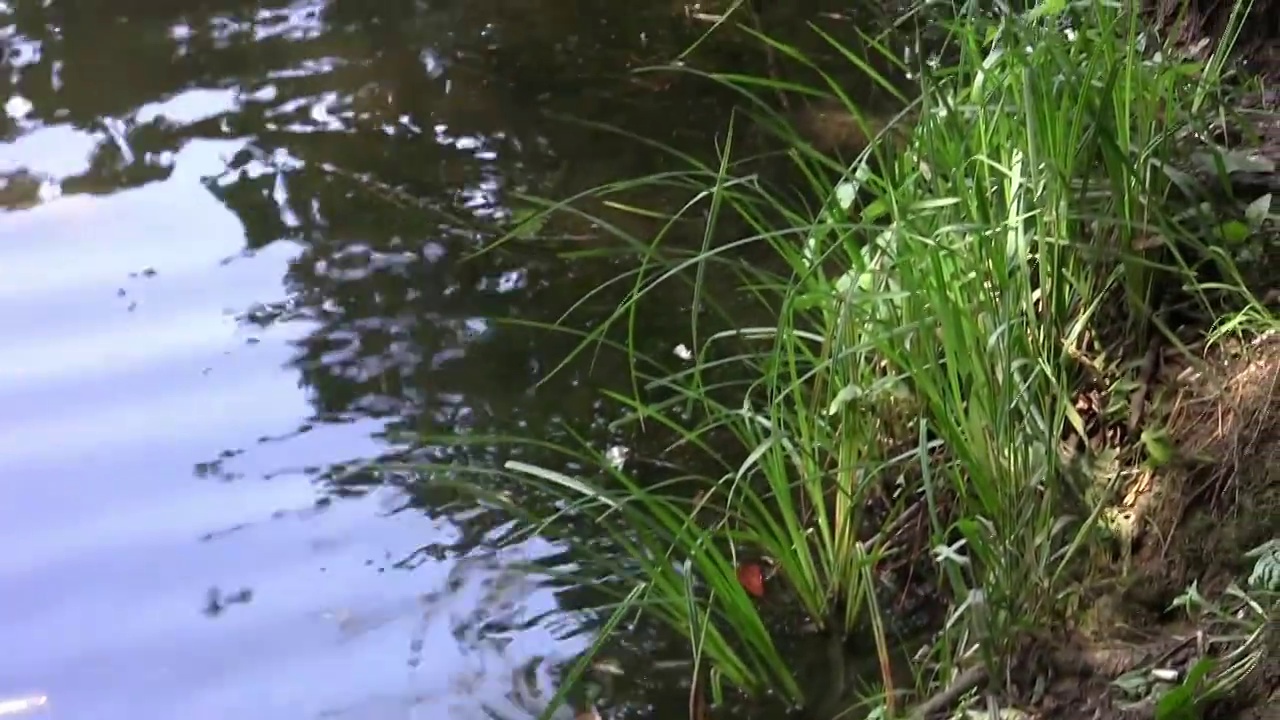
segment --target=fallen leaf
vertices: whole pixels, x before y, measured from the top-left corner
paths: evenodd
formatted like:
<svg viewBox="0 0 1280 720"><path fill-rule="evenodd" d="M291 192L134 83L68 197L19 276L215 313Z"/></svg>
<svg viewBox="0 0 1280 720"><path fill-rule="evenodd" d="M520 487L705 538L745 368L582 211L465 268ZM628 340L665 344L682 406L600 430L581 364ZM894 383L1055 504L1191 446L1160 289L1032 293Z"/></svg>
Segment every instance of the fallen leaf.
<svg viewBox="0 0 1280 720"><path fill-rule="evenodd" d="M753 597L760 598L764 596L764 574L759 564L755 563L744 563L737 568L737 576L740 583Z"/></svg>

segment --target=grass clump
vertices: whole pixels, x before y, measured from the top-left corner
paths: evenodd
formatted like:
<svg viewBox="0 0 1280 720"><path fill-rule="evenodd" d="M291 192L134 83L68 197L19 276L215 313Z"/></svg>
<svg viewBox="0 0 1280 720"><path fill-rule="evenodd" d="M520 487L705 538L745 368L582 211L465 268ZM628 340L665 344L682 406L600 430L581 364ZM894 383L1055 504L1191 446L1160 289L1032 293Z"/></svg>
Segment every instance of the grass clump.
<svg viewBox="0 0 1280 720"><path fill-rule="evenodd" d="M584 349L650 310L653 299L692 294L689 366L670 374L639 372L633 396L613 396L632 410L626 419L697 459L688 470L655 480L591 450L573 449L585 471L578 476L514 462L506 470L563 496L566 515L591 516L613 550L584 542L583 573L606 567L621 591L616 620L639 608L686 636L695 660L693 701L721 698L724 685L754 693L768 689L817 716L835 716L850 702L841 671L819 690L785 654L742 570L766 560L774 588L835 636L864 634L878 659L881 700L892 715L907 711L895 691L927 693L961 678L1008 677L1027 640L1059 625L1085 585L1086 558L1106 543L1102 511L1116 487L1097 480L1080 448L1090 432L1075 403L1106 327L1135 338L1167 332L1160 310L1175 295L1238 330L1267 313L1243 287L1229 251L1213 240L1212 223L1187 200L1186 161L1216 102L1226 41L1208 63L1176 58L1125 4L1045 2L1026 12L955 16L936 65L912 68L920 87L903 99L906 109L849 165L836 163L775 122L817 209L787 200L740 172L731 155L738 119L730 127L719 166L698 165L651 181L694 191L679 217L699 216L707 223L701 248L682 254L665 230L642 249L640 266L618 279L633 288L610 322L585 334ZM928 653L914 658L915 688L895 688L893 619L884 604L884 572L904 564L920 568L949 612ZM834 98L855 118L863 115L832 70L811 66L825 88L720 75L765 109L761 88ZM729 272L754 309L706 316L708 274ZM748 244L771 248L766 261L741 259ZM725 242L721 221L746 231ZM804 62L798 50L774 43L774 50ZM869 65L850 54L847 58L875 79Z"/></svg>

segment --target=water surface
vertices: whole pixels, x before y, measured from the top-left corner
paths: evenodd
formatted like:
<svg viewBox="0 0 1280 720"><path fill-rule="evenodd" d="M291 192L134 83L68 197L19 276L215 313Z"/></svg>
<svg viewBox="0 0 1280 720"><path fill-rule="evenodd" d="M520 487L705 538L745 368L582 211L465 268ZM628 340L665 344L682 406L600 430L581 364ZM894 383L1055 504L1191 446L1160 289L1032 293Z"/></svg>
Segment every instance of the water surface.
<svg viewBox="0 0 1280 720"><path fill-rule="evenodd" d="M496 320L554 321L571 302L618 273L616 261L560 258L553 250L599 240L589 223L548 228L545 248L529 243L470 259L524 211L520 194L554 197L665 166L659 152L563 121L564 115L611 123L664 142L705 148L728 117L724 97L685 81L636 78L630 69L669 59L704 29L668 3L276 0L6 0L0 7L0 432L0 696L0 712L73 719L443 718L530 717L553 684L549 669L587 647L558 595L511 566L557 549L537 540L494 552L489 541L505 521L416 474L380 475L365 469L371 459L494 467L516 449L424 443L433 434L515 432L545 439L562 419L603 434L600 384L624 378L621 365L573 369L536 388L574 341ZM684 706L684 689L646 687L617 717L654 717ZM679 303L641 332L642 350L661 354L681 340ZM653 224L621 216L612 220L641 237ZM606 293L585 310L601 316L616 297ZM4 700L42 698L26 711Z"/></svg>

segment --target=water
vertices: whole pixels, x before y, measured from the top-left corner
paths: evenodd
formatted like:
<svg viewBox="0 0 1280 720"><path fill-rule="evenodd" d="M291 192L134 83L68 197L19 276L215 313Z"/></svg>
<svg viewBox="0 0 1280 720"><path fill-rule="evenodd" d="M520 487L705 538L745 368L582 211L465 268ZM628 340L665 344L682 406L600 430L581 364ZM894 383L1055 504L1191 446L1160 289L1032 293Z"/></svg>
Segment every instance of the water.
<svg viewBox="0 0 1280 720"><path fill-rule="evenodd" d="M10 0L1 4L0 203L0 542L0 715L106 720L480 717L528 717L553 685L549 667L585 649L588 638L570 635L573 618L555 614L558 596L511 570L511 563L556 549L535 541L495 553L483 542L501 522L438 487L371 476L359 463L381 457L496 464L496 448L413 447L416 434L517 430L536 435L559 417L590 419L601 412L593 382L573 371L540 391L531 390L573 341L496 325L499 316L548 321L613 271L609 263L561 262L550 253L516 249L463 263L515 209L513 191L552 196L655 167L651 154L551 119L549 111L624 124L668 141L683 138L704 94L663 92L626 78L629 66L666 59L685 21L671 6L627 11L615 3L325 2Z"/></svg>
<svg viewBox="0 0 1280 720"><path fill-rule="evenodd" d="M535 243L466 260L522 209L517 193L554 197L663 166L653 151L558 120L564 114L617 124L662 141L704 148L727 117L724 98L685 81L635 79L628 69L668 59L703 30L678 4L581 2L139 0L4 0L0 7L0 339L0 610L0 715L102 720L308 718L529 717L553 686L549 668L587 647L561 597L510 567L557 550L545 541L493 551L489 541L505 521L446 489L408 476L374 476L363 465L375 457L492 467L516 450L416 442L437 433L517 432L544 438L566 417L600 437L604 412L596 389L624 372L606 357L592 376L579 367L534 390L575 340L496 323L498 317L547 322L619 270L613 261L562 260ZM628 717L684 709L684 689L645 681ZM660 354L678 343L681 306L642 329L644 350ZM588 223L548 229L553 247L601 242ZM653 226L621 215L613 220L642 237ZM641 657L670 639L642 637ZM600 317L612 300L607 293L586 311Z"/></svg>

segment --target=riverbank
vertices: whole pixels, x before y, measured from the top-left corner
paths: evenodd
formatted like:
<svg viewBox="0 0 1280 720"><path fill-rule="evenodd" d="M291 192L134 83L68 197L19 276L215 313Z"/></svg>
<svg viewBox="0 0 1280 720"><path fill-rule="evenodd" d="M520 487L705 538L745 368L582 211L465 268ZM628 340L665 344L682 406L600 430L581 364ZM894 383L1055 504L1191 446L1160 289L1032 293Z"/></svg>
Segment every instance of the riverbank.
<svg viewBox="0 0 1280 720"><path fill-rule="evenodd" d="M869 118L834 79L823 87L718 74L768 111L760 90L817 96L865 129L857 157L837 161L773 113L769 123L807 187L808 201L792 201L739 172L734 140L761 118L735 112L723 136L719 163L651 179L691 193L679 220L705 223L700 246L680 248L664 230L640 249L638 266L622 279L635 288L610 322L586 332L585 347L608 343L633 351L634 397L613 397L631 412L614 424L662 450L622 461L604 448L565 448L590 468L577 477L514 462L507 470L566 500L564 515L595 519L600 537L579 539L584 558L620 597L608 628L639 610L690 640L690 716L764 717L775 711L736 697L771 695L813 720L881 714L912 717L1000 707L1002 717L1179 717L1260 711L1276 699L1273 617L1280 592L1280 502L1273 468L1280 467L1280 326L1275 311L1276 212L1266 188L1276 179L1269 121L1238 112L1255 92L1229 70L1249 6L1237 4L1207 43L1167 42L1144 14L1088 2L1043 5L1023 14L975 13L954 19L933 63L900 68L920 85L908 94L851 51L844 58L905 109L889 122ZM629 344L637 321L686 307L692 336L666 359L638 356ZM706 277L728 273L753 309L712 297ZM746 245L768 248L770 258L741 258ZM724 219L748 232L721 237ZM773 52L796 59L798 50L775 42Z"/></svg>

